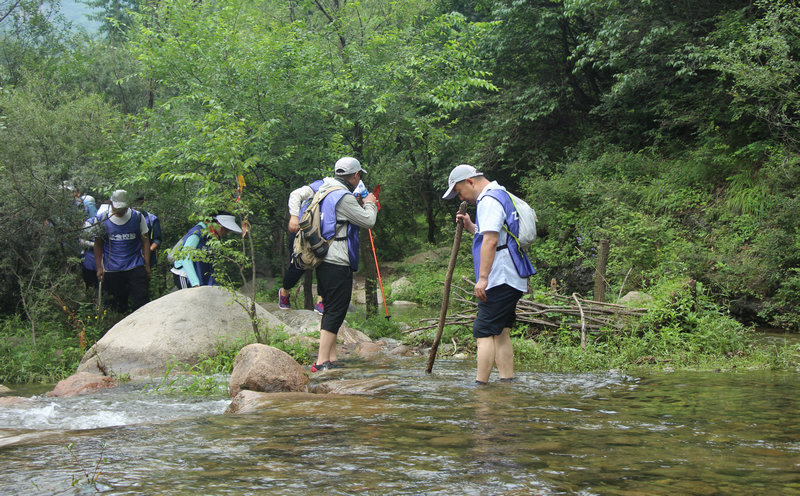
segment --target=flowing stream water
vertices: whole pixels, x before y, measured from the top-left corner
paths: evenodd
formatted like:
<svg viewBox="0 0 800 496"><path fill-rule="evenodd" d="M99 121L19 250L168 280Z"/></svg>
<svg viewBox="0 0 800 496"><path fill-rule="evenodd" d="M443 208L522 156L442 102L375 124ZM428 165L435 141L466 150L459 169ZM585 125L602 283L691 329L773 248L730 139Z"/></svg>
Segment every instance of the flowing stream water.
<svg viewBox="0 0 800 496"><path fill-rule="evenodd" d="M395 384L378 394L282 401L256 414L226 415L227 399L190 399L134 383L88 396L59 399L34 394L26 407L0 409L0 494L92 494L96 489L86 480L96 477L96 487L106 494L288 494L406 494L475 495L564 494L661 495L774 494L800 495L800 374L756 371L659 373L650 375L545 373L518 371L516 382L474 385L474 360L437 359L432 375L425 375L426 358L386 358L376 361L351 360L346 367L314 376L311 382L382 377Z"/></svg>

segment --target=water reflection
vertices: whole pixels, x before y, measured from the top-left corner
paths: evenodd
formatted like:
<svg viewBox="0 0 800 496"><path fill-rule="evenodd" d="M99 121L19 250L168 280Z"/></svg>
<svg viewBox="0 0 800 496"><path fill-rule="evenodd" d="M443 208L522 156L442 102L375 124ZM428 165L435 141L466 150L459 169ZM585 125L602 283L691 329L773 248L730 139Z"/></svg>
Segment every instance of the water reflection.
<svg viewBox="0 0 800 496"><path fill-rule="evenodd" d="M133 423L93 429L13 426L0 414L1 436L31 436L0 449L0 493L71 493L70 481L82 470L63 448L71 441L88 467L103 453L101 478L111 494L296 494L303 492L342 494L800 494L800 429L798 425L797 374L759 372L733 373L680 373L635 377L613 374L553 374L518 371L518 382L477 387L472 384L474 361L438 360L432 376L424 374L425 358L352 363L313 381L385 376L395 384L377 396L346 396L277 401L268 409L248 415L222 415L227 402L193 402L134 391L119 391L58 406L65 417L113 409L124 413Z"/></svg>

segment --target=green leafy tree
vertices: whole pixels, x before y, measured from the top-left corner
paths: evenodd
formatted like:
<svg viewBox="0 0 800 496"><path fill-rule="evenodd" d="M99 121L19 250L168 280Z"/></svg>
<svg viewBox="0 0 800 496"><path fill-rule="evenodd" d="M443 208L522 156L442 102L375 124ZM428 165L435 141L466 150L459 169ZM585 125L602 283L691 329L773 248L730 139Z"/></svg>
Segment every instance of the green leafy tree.
<svg viewBox="0 0 800 496"><path fill-rule="evenodd" d="M794 1L756 1L757 10L755 17L745 10L730 11L722 27L709 38L713 44L707 47L704 54L709 57L708 66L720 74L723 88L728 88L733 97L731 105L734 110L733 119L748 115L764 122L779 141L796 151L800 146L800 51L800 9Z"/></svg>
<svg viewBox="0 0 800 496"><path fill-rule="evenodd" d="M48 81L32 80L24 87L0 92L0 113L3 117L0 127L0 168L4 213L0 225L6 233L0 245L3 278L0 294L3 312L10 313L21 310L29 320L34 341L37 321L53 311L53 301L81 302L80 292L74 292L74 286L82 283L75 277L79 250L77 241L85 218L84 208L75 206L74 189L90 183L93 178L103 174L103 151L109 144L109 136L115 128L113 111L98 97L75 94L48 95Z"/></svg>

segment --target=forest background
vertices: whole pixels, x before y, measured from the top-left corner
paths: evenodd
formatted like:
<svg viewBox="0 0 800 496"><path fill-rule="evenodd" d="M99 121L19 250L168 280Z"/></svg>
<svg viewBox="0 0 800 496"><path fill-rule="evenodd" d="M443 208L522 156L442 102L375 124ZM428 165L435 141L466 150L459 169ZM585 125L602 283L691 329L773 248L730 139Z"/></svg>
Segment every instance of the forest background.
<svg viewBox="0 0 800 496"><path fill-rule="evenodd" d="M452 242L455 203L440 200L451 167L468 162L525 198L538 211L540 239L529 251L538 272L531 286L544 289L554 278L562 292L590 295L598 240L611 240L606 285L610 295L696 280L712 304L744 322L800 331L800 159L800 7L795 1L519 0L303 0L149 1L89 0L101 28L91 35L60 16L58 3L38 0L0 0L0 229L0 312L4 316L0 334L9 346L84 319L92 297L82 292L75 243L83 220L65 180L101 201L118 187L146 196L144 207L159 215L168 248L196 222L219 209L232 210L249 223L260 275L279 276L287 260L286 202L289 191L329 174L337 157L353 155L365 164L369 189L382 183L381 212L373 236L383 262ZM368 284L375 285L369 245L363 242ZM241 240L230 240L232 252L241 251ZM246 249L234 262L247 263Z"/></svg>

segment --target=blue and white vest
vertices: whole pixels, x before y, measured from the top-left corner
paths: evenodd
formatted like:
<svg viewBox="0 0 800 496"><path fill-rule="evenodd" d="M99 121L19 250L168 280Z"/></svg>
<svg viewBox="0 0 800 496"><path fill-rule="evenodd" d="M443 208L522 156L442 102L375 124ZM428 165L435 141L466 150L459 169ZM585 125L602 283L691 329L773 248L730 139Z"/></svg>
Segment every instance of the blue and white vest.
<svg viewBox="0 0 800 496"><path fill-rule="evenodd" d="M153 240L154 233L153 229L154 223L158 220L157 216L147 211L142 211L145 218L146 224L150 233L151 243L155 240ZM157 252L151 250L150 257L150 266L152 267L156 265L157 261Z"/></svg>
<svg viewBox="0 0 800 496"><path fill-rule="evenodd" d="M192 261L196 273L199 279L201 286L213 286L217 284L214 276L213 265L208 261L199 261ZM191 228L183 238L181 246L185 245L186 240L193 235L196 235L200 238L196 250L204 250L208 241L208 237L203 234L204 225L198 224ZM180 269L183 265L177 265L182 261L176 261L173 266Z"/></svg>
<svg viewBox="0 0 800 496"><path fill-rule="evenodd" d="M93 271L97 271L96 261L94 256L94 252L91 248L84 251L81 262L82 266L88 270Z"/></svg>
<svg viewBox="0 0 800 496"><path fill-rule="evenodd" d="M142 255L141 234L140 226L141 214L131 208L131 216L127 223L120 226L112 222L108 216L104 214L98 217L104 228L104 255L103 262L105 270L111 272L127 271L139 266L144 266L144 260Z"/></svg>
<svg viewBox="0 0 800 496"><path fill-rule="evenodd" d="M519 236L519 225L516 210L510 197L503 189L489 189L478 203L488 196L492 197L500 202L505 213L505 223L508 230L515 236ZM516 270L519 275L524 278L535 274L536 272L526 254L521 250L513 236L507 236L506 244L496 248L499 250L508 249L513 263ZM472 249L474 265L475 281L479 278L481 245L483 241L483 235L476 219L476 234L473 239L473 245Z"/></svg>
<svg viewBox="0 0 800 496"><path fill-rule="evenodd" d="M321 234L324 239L329 240L335 236L338 224L343 223L347 223L347 234L345 238L337 238L337 240L347 240L349 262L352 271L357 271L359 263L359 227L346 221L338 222L336 216L336 206L341 199L346 195L352 193L346 188L341 188L330 192L322 201L320 208L320 226Z"/></svg>

